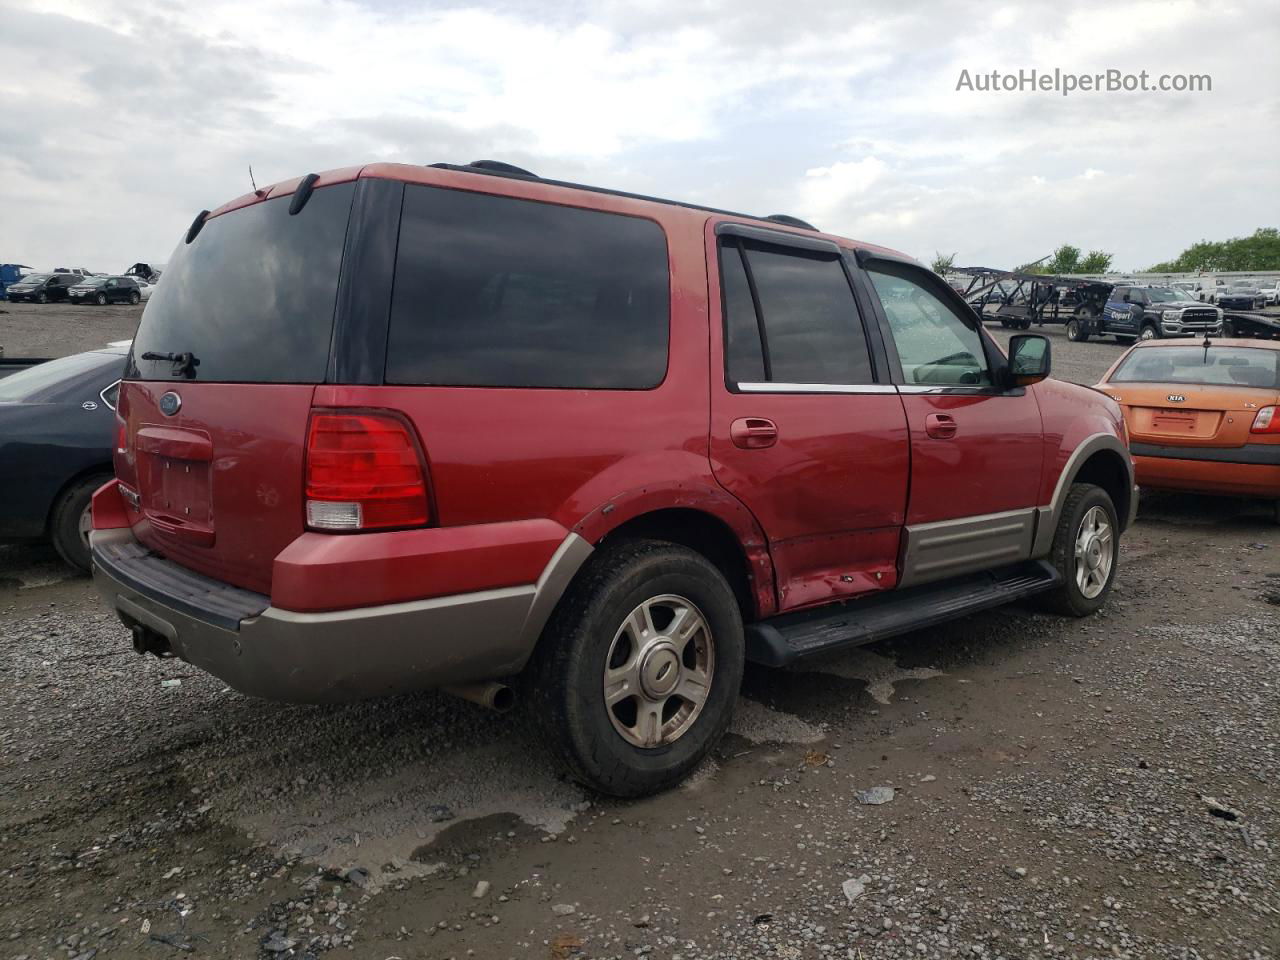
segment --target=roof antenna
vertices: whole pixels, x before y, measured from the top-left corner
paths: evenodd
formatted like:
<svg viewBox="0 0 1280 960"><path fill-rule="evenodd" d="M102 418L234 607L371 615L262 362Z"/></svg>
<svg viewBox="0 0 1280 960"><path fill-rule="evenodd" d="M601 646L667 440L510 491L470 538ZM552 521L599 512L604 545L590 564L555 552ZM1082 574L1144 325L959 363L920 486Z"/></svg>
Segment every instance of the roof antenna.
<svg viewBox="0 0 1280 960"><path fill-rule="evenodd" d="M248 165L248 170L254 195L260 198L264 195L264 191L257 189L254 177L251 164Z"/></svg>

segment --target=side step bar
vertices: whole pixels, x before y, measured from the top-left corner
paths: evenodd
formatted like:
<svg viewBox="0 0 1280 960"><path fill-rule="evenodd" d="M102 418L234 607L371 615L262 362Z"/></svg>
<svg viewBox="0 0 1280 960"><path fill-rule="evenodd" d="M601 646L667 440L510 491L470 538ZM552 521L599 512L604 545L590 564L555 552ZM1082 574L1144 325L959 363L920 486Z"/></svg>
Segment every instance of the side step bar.
<svg viewBox="0 0 1280 960"><path fill-rule="evenodd" d="M1045 561L1034 561L1016 566L880 594L834 606L786 614L746 626L746 656L751 662L780 668L806 657L863 644L934 625L1051 589L1061 581L1059 573Z"/></svg>

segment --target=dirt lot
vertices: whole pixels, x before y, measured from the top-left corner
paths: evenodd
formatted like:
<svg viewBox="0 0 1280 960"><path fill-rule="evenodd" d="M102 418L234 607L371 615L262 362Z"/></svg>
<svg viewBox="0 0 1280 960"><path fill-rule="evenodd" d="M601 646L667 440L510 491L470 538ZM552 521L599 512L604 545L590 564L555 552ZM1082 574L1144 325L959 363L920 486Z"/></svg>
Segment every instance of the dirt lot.
<svg viewBox="0 0 1280 960"><path fill-rule="evenodd" d="M0 548L0 956L11 958L341 956L376 958L835 958L1271 958L1280 954L1280 533L1256 506L1232 501L1147 497L1139 524L1124 538L1117 591L1099 616L1072 622L1013 607L874 646L795 672L749 670L732 733L689 785L636 803L601 801L558 779L532 744L524 715L496 716L438 694L320 709L246 699L181 663L138 658L84 580L70 579L45 549ZM1120 351L1113 343L1070 344L1052 330L1058 375L1091 383ZM860 803L860 790L891 787L888 803Z"/></svg>
<svg viewBox="0 0 1280 960"><path fill-rule="evenodd" d="M104 306L62 303L38 304L0 302L0 347L5 357L59 357L93 349L109 342L132 338L142 314L143 306L116 304Z"/></svg>

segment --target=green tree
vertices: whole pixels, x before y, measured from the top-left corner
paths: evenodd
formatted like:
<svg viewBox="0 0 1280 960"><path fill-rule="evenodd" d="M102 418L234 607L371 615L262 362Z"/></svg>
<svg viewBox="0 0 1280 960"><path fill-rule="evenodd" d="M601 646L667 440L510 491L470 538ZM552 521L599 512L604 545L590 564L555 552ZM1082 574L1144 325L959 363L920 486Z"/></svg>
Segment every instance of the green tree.
<svg viewBox="0 0 1280 960"><path fill-rule="evenodd" d="M1109 270L1114 256L1101 250L1092 250L1079 261L1077 272L1089 274L1104 274Z"/></svg>
<svg viewBox="0 0 1280 960"><path fill-rule="evenodd" d="M1223 241L1202 240L1193 244L1174 259L1156 264L1148 269L1152 272L1248 271L1280 270L1280 228L1258 228L1251 236L1233 238Z"/></svg>
<svg viewBox="0 0 1280 960"><path fill-rule="evenodd" d="M957 252L946 256L937 251L931 265L933 271L938 274L944 276L954 268Z"/></svg>
<svg viewBox="0 0 1280 960"><path fill-rule="evenodd" d="M1080 272L1081 249L1070 244L1063 244L1056 249L1050 259L1044 265L1045 271L1051 274L1068 274Z"/></svg>

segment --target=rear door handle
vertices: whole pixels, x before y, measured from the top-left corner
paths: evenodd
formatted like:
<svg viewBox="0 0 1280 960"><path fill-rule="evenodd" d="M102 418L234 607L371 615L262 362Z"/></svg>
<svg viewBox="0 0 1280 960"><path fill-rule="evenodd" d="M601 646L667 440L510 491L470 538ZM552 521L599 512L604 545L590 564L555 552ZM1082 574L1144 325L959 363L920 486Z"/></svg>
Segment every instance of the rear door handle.
<svg viewBox="0 0 1280 960"><path fill-rule="evenodd" d="M744 449L757 449L771 447L776 443L778 435L777 425L772 421L764 418L738 418L731 423L730 434L733 443L737 446Z"/></svg>
<svg viewBox="0 0 1280 960"><path fill-rule="evenodd" d="M937 439L950 439L956 436L958 428L954 418L947 414L932 413L927 416L925 422L926 432L929 437Z"/></svg>

